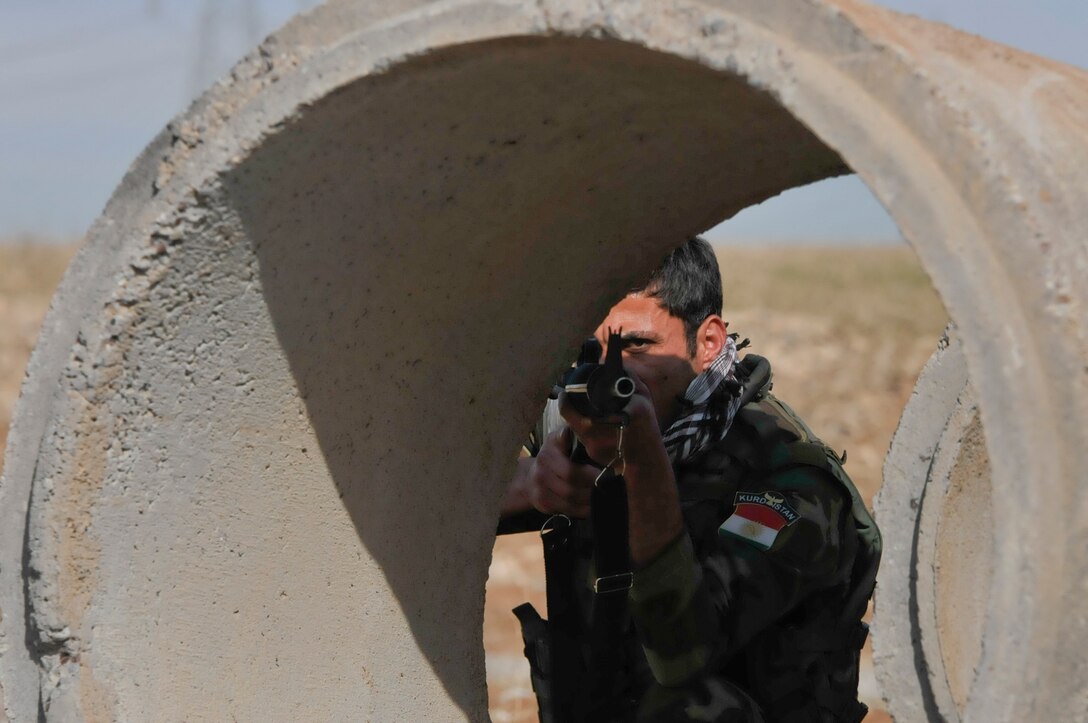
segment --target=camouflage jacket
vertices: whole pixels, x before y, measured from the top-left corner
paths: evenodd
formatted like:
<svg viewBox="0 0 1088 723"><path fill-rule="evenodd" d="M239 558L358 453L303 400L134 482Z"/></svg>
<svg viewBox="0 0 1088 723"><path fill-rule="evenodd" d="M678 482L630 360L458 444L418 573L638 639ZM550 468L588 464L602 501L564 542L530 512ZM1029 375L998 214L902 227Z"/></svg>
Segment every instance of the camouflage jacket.
<svg viewBox="0 0 1088 723"><path fill-rule="evenodd" d="M790 446L820 444L785 406L769 395L746 408L721 446L677 471L687 532L635 576L629 599L635 630L654 684L674 687L706 674L723 676L755 699L769 720L849 720L865 714L856 703L857 654L866 634L860 620L872 583L859 582L859 548L865 548L857 527L873 524L845 475L829 471L839 461L829 459L827 468L799 461ZM857 595L858 584L870 586ZM853 610L844 610L853 596Z"/></svg>

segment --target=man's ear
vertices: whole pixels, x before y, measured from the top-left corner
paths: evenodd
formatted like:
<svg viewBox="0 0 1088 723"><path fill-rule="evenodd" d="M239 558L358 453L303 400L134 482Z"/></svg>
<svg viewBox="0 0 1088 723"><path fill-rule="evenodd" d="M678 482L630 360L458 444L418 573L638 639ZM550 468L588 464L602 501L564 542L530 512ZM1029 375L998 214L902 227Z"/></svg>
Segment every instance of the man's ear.
<svg viewBox="0 0 1088 723"><path fill-rule="evenodd" d="M713 313L701 323L696 336L697 346L694 360L697 372L701 372L709 366L719 355L726 344L727 332L727 325L719 315Z"/></svg>

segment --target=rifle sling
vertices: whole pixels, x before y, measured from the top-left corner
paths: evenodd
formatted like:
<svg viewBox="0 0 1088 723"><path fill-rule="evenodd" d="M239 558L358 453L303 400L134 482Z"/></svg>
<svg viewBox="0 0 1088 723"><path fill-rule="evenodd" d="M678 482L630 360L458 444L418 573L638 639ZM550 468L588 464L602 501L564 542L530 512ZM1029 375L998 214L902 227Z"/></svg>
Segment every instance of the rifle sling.
<svg viewBox="0 0 1088 723"><path fill-rule="evenodd" d="M609 705L621 661L623 634L628 622L627 594L632 578L629 550L626 487L622 477L607 473L593 489L591 499L592 538L596 583L589 623L584 636L577 606L578 594L575 588L576 547L571 525L560 521L541 534L543 540L551 658L548 662L551 684L551 723L581 722L595 720L601 707Z"/></svg>
<svg viewBox="0 0 1088 723"><path fill-rule="evenodd" d="M596 576L589 630L588 668L581 695L580 720L601 719L595 712L600 707L611 703L624 649L623 638L628 622L628 593L632 579L628 534L628 512L625 480L620 476L606 472L592 491L591 510L595 572Z"/></svg>
<svg viewBox="0 0 1088 723"><path fill-rule="evenodd" d="M543 543L548 621L548 660L541 661L550 682L550 704L540 712L548 718L541 723L568 723L573 720L580 684L583 679L584 663L580 650L581 628L574 585L575 546L573 538L571 521L566 516L556 515L549 519L541 533Z"/></svg>

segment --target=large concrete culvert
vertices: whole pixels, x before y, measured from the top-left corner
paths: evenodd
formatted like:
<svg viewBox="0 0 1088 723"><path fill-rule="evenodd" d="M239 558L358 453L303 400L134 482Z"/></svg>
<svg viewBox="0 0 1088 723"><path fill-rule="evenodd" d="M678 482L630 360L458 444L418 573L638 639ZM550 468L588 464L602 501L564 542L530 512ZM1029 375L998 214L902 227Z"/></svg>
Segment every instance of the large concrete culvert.
<svg viewBox="0 0 1088 723"><path fill-rule="evenodd" d="M501 489L540 400L583 332L675 242L783 189L853 169L871 186L911 241L957 323L967 372L914 405L938 405L939 430L920 429L926 414L907 415L897 445L930 453L967 412L947 399L971 380L989 454L992 524L975 524L973 545L992 551L983 602L965 606L983 617L963 664L947 646L884 648L881 663L916 678L928 655L943 656L954 684L936 693L931 680L891 691L891 709L904 720L944 714L971 720L1076 720L1088 710L1088 507L1084 487L1088 417L1088 249L1088 77L1085 73L859 3L795 0L574 3L470 2L334 2L286 26L164 132L138 160L94 228L54 301L15 416L0 491L0 683L8 719L286 718L416 720L487 717L480 632L484 584ZM960 479L982 443L969 425L940 443L968 450L915 473ZM961 538L948 537L934 559L953 559ZM913 529L914 521L887 517L885 530Z"/></svg>

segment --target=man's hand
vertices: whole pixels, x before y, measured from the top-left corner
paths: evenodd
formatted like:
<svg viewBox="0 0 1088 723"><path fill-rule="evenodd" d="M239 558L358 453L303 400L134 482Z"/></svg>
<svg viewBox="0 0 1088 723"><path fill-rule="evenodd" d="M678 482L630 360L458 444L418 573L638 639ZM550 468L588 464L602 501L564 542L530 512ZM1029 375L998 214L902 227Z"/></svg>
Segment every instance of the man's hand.
<svg viewBox="0 0 1088 723"><path fill-rule="evenodd" d="M623 431L624 439L623 449L626 462L638 465L647 456L663 456L667 465L667 456L664 451L653 405L645 384L632 373L628 372L635 384L635 393L630 399L625 410L627 424ZM560 413L585 449L590 458L601 467L616 459L620 438L620 424L625 418L619 414L602 420L582 416L569 401L564 392L559 399ZM620 464L616 472L624 471Z"/></svg>
<svg viewBox="0 0 1088 723"><path fill-rule="evenodd" d="M629 523L629 543L632 560L637 566L649 563L683 532L683 523L674 473L662 440L655 411L645 384L632 374L637 389L627 407L628 423L624 431L623 460L614 471L622 472L627 484ZM595 420L579 415L561 394L560 411L570 427L548 436L535 458L522 459L502 505L503 516L526 510L531 507L548 514L563 514L577 518L588 517L592 487L601 470L597 466L574 463L570 458L574 434L584 444L591 459L605 464L616 458L620 417L604 420Z"/></svg>
<svg viewBox="0 0 1088 723"><path fill-rule="evenodd" d="M616 466L615 472L622 473L627 484L629 523L629 543L632 560L639 566L652 560L682 533L683 524L675 478L662 438L648 387L631 373L637 389L627 407L628 423L623 433L623 461ZM560 412L584 446L590 458L604 465L615 459L619 441L619 417L603 420L596 420L580 415L561 394Z"/></svg>
<svg viewBox="0 0 1088 723"><path fill-rule="evenodd" d="M565 428L548 436L535 458L528 458L521 460L514 480L509 489L503 504L504 515L532 507L547 514L564 514L572 517L583 518L588 516L592 486L600 470L592 466L573 463L570 458L573 437L569 429Z"/></svg>

